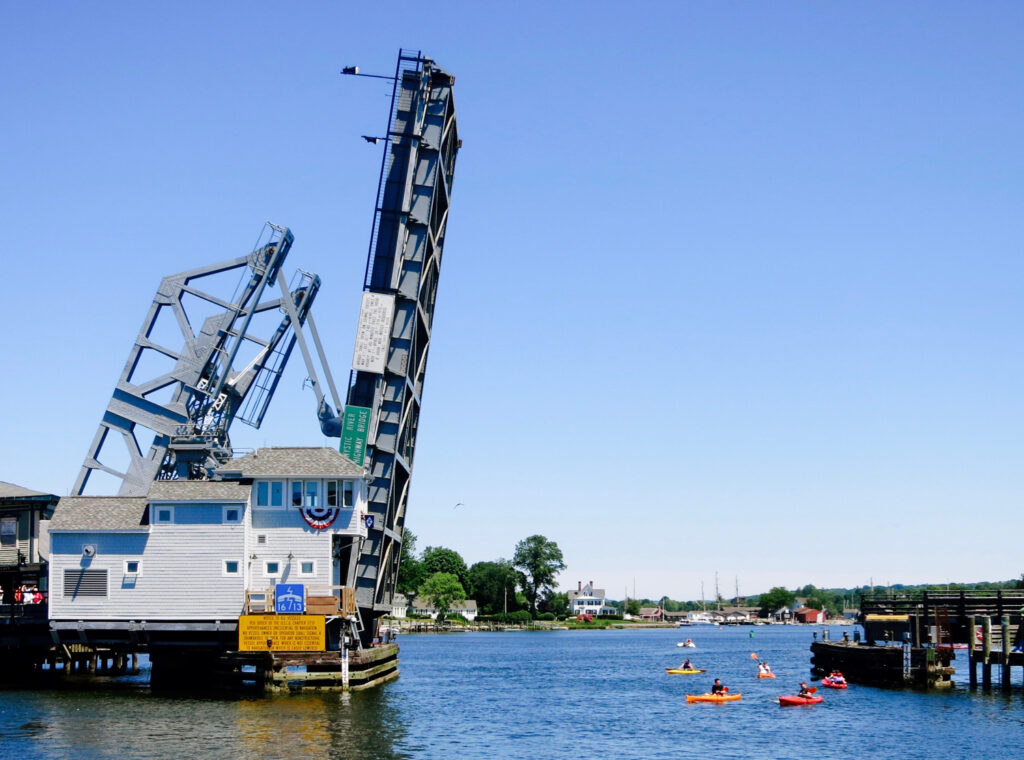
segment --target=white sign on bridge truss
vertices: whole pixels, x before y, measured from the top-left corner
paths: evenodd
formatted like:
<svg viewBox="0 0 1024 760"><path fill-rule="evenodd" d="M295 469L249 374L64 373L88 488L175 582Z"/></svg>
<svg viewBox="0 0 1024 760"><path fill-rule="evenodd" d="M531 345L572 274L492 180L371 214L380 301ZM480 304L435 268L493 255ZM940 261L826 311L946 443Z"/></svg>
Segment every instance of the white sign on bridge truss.
<svg viewBox="0 0 1024 760"><path fill-rule="evenodd" d="M395 299L393 295L363 292L352 364L352 368L357 371L365 371L380 374L384 373L394 310Z"/></svg>

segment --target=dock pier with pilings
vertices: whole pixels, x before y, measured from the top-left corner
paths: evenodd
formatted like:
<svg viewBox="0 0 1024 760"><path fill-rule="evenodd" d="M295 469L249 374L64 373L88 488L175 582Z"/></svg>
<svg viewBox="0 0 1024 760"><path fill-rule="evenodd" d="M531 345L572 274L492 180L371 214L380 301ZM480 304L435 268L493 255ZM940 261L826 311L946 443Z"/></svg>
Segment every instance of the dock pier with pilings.
<svg viewBox="0 0 1024 760"><path fill-rule="evenodd" d="M850 682L883 686L934 689L950 688L955 670L952 662L966 656L969 686L976 689L979 684L986 689L993 688L993 665L998 667L998 685L1004 690L1011 689L1011 667L1024 667L1024 589L986 591L922 591L879 594L863 598L859 622L864 626L864 641L816 642L812 645L812 673L825 676L832 670L841 670Z"/></svg>
<svg viewBox="0 0 1024 760"><path fill-rule="evenodd" d="M992 688L993 664L999 668L999 683L1002 690L1009 691L1011 684L1011 669L1015 666L1024 668L1024 651L1022 651L1021 628L1019 617L1016 623L1011 623L1011 616L996 618L986 616L975 616L973 620L974 642L968 649L968 669L969 685L973 689L978 687L978 671L980 666L982 688L987 690Z"/></svg>

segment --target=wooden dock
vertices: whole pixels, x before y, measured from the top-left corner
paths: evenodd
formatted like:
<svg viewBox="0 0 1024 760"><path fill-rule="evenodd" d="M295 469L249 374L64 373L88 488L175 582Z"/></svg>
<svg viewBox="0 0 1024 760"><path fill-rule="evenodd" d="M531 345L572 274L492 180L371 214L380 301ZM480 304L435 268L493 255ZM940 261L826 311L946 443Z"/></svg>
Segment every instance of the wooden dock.
<svg viewBox="0 0 1024 760"><path fill-rule="evenodd" d="M950 689L953 685L951 678L955 670L950 664L953 650L940 650L933 648L877 645L854 642L815 641L811 646L812 655L812 673L820 678L838 669L851 683L894 688Z"/></svg>
<svg viewBox="0 0 1024 760"><path fill-rule="evenodd" d="M396 679L399 675L398 645L391 643L366 649L317 652L284 652L230 653L219 658L216 665L220 682L272 692L331 691L361 691Z"/></svg>
<svg viewBox="0 0 1024 760"><path fill-rule="evenodd" d="M860 617L865 633L864 642L815 642L812 646L812 671L824 676L832 669L841 670L851 682L890 686L912 686L920 688L950 688L955 670L951 663L957 656L966 657L970 688L980 685L977 671L981 670L981 686L987 689L993 686L993 666L998 666L999 685L1005 690L1011 689L1011 667L1024 667L1024 590L887 593L862 599Z"/></svg>

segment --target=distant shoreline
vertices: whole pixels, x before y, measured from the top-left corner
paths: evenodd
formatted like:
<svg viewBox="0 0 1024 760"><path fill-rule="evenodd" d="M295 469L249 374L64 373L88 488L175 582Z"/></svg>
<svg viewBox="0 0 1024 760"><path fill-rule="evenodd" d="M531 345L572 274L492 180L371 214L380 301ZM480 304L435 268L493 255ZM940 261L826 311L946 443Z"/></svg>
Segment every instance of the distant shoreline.
<svg viewBox="0 0 1024 760"><path fill-rule="evenodd" d="M848 618L826 620L821 623L729 623L718 625L701 624L681 626L677 623L655 622L648 621L640 622L613 620L589 623L578 623L574 621L534 621L530 623L511 624L493 623L443 623L439 625L430 620L422 619L388 619L387 627L400 633L445 633L468 632L548 631L569 630L614 630L654 629L703 630L716 628L795 627L813 628L838 626L843 627L857 625L856 621Z"/></svg>

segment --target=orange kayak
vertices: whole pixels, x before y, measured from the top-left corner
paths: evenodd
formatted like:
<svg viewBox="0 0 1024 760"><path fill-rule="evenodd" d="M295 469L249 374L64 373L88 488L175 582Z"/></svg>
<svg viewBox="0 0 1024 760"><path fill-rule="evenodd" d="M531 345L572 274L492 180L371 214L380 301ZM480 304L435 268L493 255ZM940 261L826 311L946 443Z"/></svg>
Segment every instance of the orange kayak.
<svg viewBox="0 0 1024 760"><path fill-rule="evenodd" d="M686 699L688 703L697 702L724 702L741 700L742 694L717 694L706 693L701 695L693 695L687 694Z"/></svg>
<svg viewBox="0 0 1024 760"><path fill-rule="evenodd" d="M776 677L774 673L758 673L757 676L759 678L774 678Z"/></svg>

